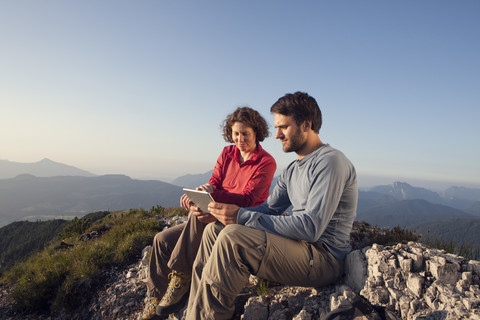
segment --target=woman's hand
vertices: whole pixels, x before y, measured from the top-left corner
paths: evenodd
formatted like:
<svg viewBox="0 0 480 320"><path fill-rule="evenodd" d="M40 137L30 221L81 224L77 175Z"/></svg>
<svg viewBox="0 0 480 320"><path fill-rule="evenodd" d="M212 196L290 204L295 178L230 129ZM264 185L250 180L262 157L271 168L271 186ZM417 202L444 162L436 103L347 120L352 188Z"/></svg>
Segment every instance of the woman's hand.
<svg viewBox="0 0 480 320"><path fill-rule="evenodd" d="M211 185L207 183L207 184L202 185L196 188L196 190L203 191L205 191L209 193L213 193L216 189L217 188L213 185Z"/></svg>
<svg viewBox="0 0 480 320"><path fill-rule="evenodd" d="M216 221L217 219L209 213L208 212L204 212L190 200L186 194L183 194L180 200L180 205L190 211L190 213L194 216L201 222L206 223L210 223Z"/></svg>
<svg viewBox="0 0 480 320"><path fill-rule="evenodd" d="M191 210L190 209L194 204L188 197L186 194L183 194L180 199L180 206L186 208L187 210Z"/></svg>

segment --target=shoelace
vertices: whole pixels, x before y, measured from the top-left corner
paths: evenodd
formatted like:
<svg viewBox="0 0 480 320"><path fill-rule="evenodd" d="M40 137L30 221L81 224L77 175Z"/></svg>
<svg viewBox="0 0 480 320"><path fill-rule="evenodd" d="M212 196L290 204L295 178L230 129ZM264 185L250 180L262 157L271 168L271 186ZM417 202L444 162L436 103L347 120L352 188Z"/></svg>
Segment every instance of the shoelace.
<svg viewBox="0 0 480 320"><path fill-rule="evenodd" d="M168 277L170 280L170 282L166 292L162 299L162 301L166 301L171 300L174 292L174 289L180 288L181 284L181 277L175 272L171 272L168 276Z"/></svg>
<svg viewBox="0 0 480 320"><path fill-rule="evenodd" d="M155 298L151 298L148 303L145 309L144 310L144 315L151 313L154 309L155 310L158 304L158 300Z"/></svg>

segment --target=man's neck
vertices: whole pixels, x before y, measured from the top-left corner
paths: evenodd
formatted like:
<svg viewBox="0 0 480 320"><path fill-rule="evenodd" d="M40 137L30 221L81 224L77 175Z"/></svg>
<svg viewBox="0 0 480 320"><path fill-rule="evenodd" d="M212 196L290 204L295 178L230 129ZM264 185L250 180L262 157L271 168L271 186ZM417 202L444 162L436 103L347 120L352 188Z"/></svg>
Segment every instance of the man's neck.
<svg viewBox="0 0 480 320"><path fill-rule="evenodd" d="M323 144L318 135L314 132L309 132L308 135L307 139L301 149L296 152L299 160L303 159L303 158L316 150L322 146Z"/></svg>

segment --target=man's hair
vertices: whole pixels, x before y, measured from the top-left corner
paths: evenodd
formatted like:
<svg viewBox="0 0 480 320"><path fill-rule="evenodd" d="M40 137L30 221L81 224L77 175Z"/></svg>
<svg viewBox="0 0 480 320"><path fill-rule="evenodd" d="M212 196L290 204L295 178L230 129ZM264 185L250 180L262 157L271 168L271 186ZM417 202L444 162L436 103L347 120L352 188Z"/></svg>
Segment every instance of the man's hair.
<svg viewBox="0 0 480 320"><path fill-rule="evenodd" d="M241 122L247 125L252 128L255 133L256 137L256 142L260 142L270 135L268 128L268 125L266 121L257 111L245 106L246 107L239 107L224 120L222 124L223 136L226 142L233 143L232 134L232 127L235 122Z"/></svg>
<svg viewBox="0 0 480 320"><path fill-rule="evenodd" d="M298 91L292 94L286 94L275 102L272 106L270 110L273 113L278 113L287 116L292 116L297 125L301 125L304 121L311 121L311 129L318 133L322 125L322 116L321 111L315 99L304 92Z"/></svg>

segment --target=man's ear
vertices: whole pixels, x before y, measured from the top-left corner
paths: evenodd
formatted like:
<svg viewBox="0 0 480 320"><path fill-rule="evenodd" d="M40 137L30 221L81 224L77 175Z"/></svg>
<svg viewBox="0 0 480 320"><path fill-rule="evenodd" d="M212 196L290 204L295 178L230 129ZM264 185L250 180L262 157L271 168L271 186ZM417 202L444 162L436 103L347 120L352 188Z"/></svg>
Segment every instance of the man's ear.
<svg viewBox="0 0 480 320"><path fill-rule="evenodd" d="M302 125L302 129L306 132L310 130L312 125L312 122L308 120L305 120Z"/></svg>

